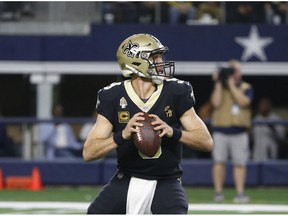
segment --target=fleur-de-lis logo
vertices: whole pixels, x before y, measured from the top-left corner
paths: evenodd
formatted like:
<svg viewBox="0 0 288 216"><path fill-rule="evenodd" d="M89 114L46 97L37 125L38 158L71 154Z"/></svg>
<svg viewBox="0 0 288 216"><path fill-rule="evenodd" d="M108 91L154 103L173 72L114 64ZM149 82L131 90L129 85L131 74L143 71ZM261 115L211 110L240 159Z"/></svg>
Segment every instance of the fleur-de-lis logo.
<svg viewBox="0 0 288 216"><path fill-rule="evenodd" d="M171 116L172 118L173 112L174 110L172 106L166 106L164 110L165 115L170 118Z"/></svg>
<svg viewBox="0 0 288 216"><path fill-rule="evenodd" d="M134 43L134 44L130 41L132 40L129 40L127 45L125 48L124 46L123 53L127 55L127 56L132 58L136 55L137 51L136 49L139 48L139 44L138 43Z"/></svg>

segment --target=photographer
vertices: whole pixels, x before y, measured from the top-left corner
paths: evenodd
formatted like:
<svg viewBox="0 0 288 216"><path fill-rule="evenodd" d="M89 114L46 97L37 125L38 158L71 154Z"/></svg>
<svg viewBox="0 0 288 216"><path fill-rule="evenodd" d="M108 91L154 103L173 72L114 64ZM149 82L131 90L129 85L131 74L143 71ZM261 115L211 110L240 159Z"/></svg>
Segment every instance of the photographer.
<svg viewBox="0 0 288 216"><path fill-rule="evenodd" d="M215 84L210 100L213 107L211 122L211 126L214 142L214 148L212 153L214 165L213 163L212 173L215 191L214 202L221 202L224 200L223 187L225 176L226 163L229 157L232 159L233 167L233 176L237 194L234 199L234 203L245 203L249 202L249 198L244 193L246 174L246 166L249 156L249 144L248 129L250 128L251 120L251 112L250 107L253 97L253 90L250 84L242 80L241 69L241 65L239 61L230 59L228 68L222 68L218 73L213 75L213 79Z"/></svg>

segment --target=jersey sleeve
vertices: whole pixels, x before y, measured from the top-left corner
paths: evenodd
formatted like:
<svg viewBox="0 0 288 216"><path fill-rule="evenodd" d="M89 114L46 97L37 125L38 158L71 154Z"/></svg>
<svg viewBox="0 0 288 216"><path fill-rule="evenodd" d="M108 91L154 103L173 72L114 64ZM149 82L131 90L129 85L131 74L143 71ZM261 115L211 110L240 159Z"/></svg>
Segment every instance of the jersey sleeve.
<svg viewBox="0 0 288 216"><path fill-rule="evenodd" d="M109 120L111 124L113 124L113 120L114 118L113 113L114 115L113 102L111 101L111 97L108 96L106 91L103 89L102 89L98 91L97 98L96 107L96 111L103 116L108 120Z"/></svg>
<svg viewBox="0 0 288 216"><path fill-rule="evenodd" d="M188 110L193 107L194 107L195 103L195 98L192 85L187 81L178 81L179 89L179 93L178 91L176 102L177 100L177 115L180 117Z"/></svg>

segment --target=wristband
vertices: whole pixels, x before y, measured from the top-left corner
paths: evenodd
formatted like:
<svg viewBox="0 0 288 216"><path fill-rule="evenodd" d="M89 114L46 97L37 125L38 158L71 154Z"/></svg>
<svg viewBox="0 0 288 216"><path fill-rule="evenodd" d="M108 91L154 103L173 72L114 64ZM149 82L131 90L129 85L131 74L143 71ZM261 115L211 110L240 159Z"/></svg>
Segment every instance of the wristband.
<svg viewBox="0 0 288 216"><path fill-rule="evenodd" d="M120 145L124 144L125 140L122 135L122 131L120 132L114 133L113 136L114 141L118 146L122 146Z"/></svg>
<svg viewBox="0 0 288 216"><path fill-rule="evenodd" d="M177 141L177 143L180 139L182 135L182 130L181 129L173 128L173 134L171 138L175 141Z"/></svg>

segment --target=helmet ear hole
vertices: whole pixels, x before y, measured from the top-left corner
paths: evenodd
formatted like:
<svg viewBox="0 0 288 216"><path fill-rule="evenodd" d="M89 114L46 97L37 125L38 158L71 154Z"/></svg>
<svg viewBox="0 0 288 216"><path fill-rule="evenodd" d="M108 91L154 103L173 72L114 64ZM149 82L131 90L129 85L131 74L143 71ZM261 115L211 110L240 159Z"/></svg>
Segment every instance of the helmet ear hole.
<svg viewBox="0 0 288 216"><path fill-rule="evenodd" d="M142 64L138 62L133 62L132 64L138 67L138 66Z"/></svg>

